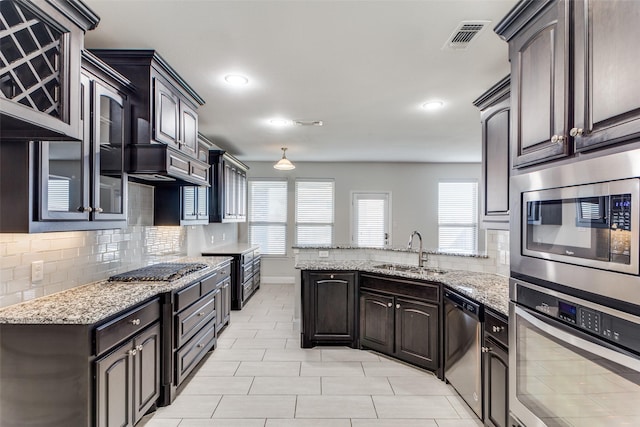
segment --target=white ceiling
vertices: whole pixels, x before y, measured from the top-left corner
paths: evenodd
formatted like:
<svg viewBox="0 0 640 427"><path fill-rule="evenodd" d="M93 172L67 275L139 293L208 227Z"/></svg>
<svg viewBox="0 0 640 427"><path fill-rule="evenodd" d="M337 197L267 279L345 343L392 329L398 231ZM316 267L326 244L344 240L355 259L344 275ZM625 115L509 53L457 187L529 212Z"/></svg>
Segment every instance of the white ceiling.
<svg viewBox="0 0 640 427"><path fill-rule="evenodd" d="M509 72L507 45L493 32L493 28L515 4L517 0L388 0L384 1L334 0L245 1L189 0L84 0L102 18L98 28L88 33L85 44L89 48L154 48L207 102L199 111L199 130L221 147L245 161L278 160L281 146L289 147L287 155L293 161L477 162L481 160L479 113L471 102ZM491 20L489 24L464 51L442 50L444 43L462 20ZM268 120L278 117L299 120L323 120L323 127L293 126L274 128ZM251 83L239 89L224 83L223 76L229 73L241 73L249 77ZM424 111L420 105L432 98L444 100L444 108L435 112Z"/></svg>

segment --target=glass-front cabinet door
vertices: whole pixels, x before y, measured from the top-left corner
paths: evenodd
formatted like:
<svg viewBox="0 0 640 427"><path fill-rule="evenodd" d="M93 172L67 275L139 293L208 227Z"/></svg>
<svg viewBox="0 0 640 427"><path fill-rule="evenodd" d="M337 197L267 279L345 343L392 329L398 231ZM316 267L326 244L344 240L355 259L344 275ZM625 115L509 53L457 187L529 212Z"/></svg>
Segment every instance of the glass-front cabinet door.
<svg viewBox="0 0 640 427"><path fill-rule="evenodd" d="M90 110L90 90L88 78L83 76L81 80L80 101L82 141L61 141L41 142L39 147L40 153L40 186L39 191L40 197L35 200L39 203L39 220L44 221L84 221L89 220L92 209L89 197L90 185L89 169L91 117Z"/></svg>
<svg viewBox="0 0 640 427"><path fill-rule="evenodd" d="M104 220L125 219L126 209L126 189L127 181L124 170L124 102L123 97L94 81L94 95L93 99L94 116L93 140L94 172L92 201L93 213L93 218L97 220Z"/></svg>

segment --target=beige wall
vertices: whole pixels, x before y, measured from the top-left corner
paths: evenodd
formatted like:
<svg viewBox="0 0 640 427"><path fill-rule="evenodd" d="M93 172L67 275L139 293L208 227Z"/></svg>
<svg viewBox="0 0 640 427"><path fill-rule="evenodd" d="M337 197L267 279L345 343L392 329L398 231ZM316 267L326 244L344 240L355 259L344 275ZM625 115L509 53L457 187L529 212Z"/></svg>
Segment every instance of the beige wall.
<svg viewBox="0 0 640 427"><path fill-rule="evenodd" d="M284 172L273 169L273 162L249 162L249 178L265 178L286 177L289 181L289 199L288 254L283 257L264 257L262 276L268 281L270 277L283 278L293 278L295 273L293 255L291 248L294 242L294 222L295 178L335 178L335 224L334 243L339 244L349 244L351 233L351 193L357 191L387 191L391 193L391 246L406 246L410 233L414 230L420 231L424 239L424 247L433 249L437 247L437 212L438 182L442 180L466 180L471 179L480 181L481 165L477 163L467 164L387 163L351 163L297 162L292 158L297 167L294 171ZM247 241L247 228L245 223L239 227L239 241ZM485 245L482 232L478 250L484 251Z"/></svg>

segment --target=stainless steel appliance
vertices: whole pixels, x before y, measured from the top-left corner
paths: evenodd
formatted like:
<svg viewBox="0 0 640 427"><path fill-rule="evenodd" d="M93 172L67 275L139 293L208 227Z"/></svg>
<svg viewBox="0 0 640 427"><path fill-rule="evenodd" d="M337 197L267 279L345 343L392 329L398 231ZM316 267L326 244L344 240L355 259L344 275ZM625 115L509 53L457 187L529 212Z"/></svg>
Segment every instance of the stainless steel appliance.
<svg viewBox="0 0 640 427"><path fill-rule="evenodd" d="M444 295L445 323L445 330L444 345L445 349L444 362L444 377L456 390L477 415L482 420L482 362L481 348L483 312L481 305L449 290L445 290Z"/></svg>
<svg viewBox="0 0 640 427"><path fill-rule="evenodd" d="M623 304L640 305L640 149L623 152L556 166L511 177L511 184L511 242L511 276L561 291L582 292L589 299L589 295L617 300Z"/></svg>
<svg viewBox="0 0 640 427"><path fill-rule="evenodd" d="M635 315L519 280L510 279L510 320L509 375L511 426L524 427L567 427L571 426L610 427L640 425L640 317Z"/></svg>

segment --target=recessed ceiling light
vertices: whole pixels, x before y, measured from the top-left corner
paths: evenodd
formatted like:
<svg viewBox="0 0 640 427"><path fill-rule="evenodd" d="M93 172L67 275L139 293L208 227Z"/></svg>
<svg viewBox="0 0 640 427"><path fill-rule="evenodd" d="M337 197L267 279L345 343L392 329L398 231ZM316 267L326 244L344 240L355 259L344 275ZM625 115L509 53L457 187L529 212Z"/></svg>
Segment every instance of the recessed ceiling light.
<svg viewBox="0 0 640 427"><path fill-rule="evenodd" d="M436 110L441 108L445 105L442 101L436 100L432 100L434 101L429 101L425 102L422 106L423 109L428 110Z"/></svg>
<svg viewBox="0 0 640 427"><path fill-rule="evenodd" d="M281 127L290 125L292 123L291 120L279 118L275 118L270 120L269 123L274 126Z"/></svg>
<svg viewBox="0 0 640 427"><path fill-rule="evenodd" d="M224 79L228 84L236 86L243 86L248 84L250 80L246 77L242 75L236 74L229 74L224 77Z"/></svg>

